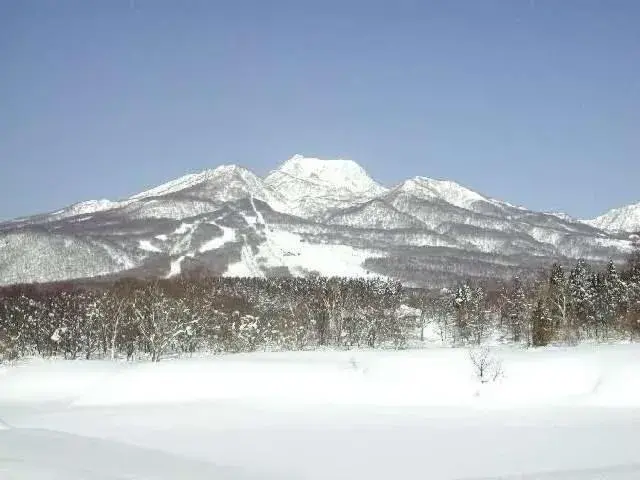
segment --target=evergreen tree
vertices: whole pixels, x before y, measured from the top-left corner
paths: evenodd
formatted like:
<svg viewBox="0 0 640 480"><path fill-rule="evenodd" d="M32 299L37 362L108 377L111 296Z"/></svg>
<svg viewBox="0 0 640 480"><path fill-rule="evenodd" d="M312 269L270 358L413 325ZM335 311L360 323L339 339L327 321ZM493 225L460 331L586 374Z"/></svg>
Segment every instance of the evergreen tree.
<svg viewBox="0 0 640 480"><path fill-rule="evenodd" d="M640 248L637 248L630 256L627 263L627 268L625 273L625 277L627 286L627 309L625 317L625 327L632 338L640 332Z"/></svg>
<svg viewBox="0 0 640 480"><path fill-rule="evenodd" d="M578 338L579 328L588 326L594 319L594 304L595 296L593 276L590 266L584 259L579 259L569 277L568 287L571 300L571 322L569 335L574 336L574 340Z"/></svg>
<svg viewBox="0 0 640 480"><path fill-rule="evenodd" d="M616 313L623 311L626 307L627 299L627 285L618 272L616 267L613 261L610 261L607 268L606 277L608 285L608 295L611 303L615 306Z"/></svg>
<svg viewBox="0 0 640 480"><path fill-rule="evenodd" d="M610 261L605 272L594 276L593 283L593 288L596 293L596 298L594 308L596 335L598 337L607 338L608 333L618 320L624 317L626 313L627 297L627 286L618 273L614 263Z"/></svg>

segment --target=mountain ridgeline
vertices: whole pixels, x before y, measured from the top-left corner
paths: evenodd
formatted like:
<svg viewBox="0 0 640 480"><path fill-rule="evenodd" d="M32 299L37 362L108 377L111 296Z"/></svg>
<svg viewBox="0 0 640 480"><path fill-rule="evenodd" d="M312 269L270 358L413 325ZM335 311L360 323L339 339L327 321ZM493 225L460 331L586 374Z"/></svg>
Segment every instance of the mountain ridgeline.
<svg viewBox="0 0 640 480"><path fill-rule="evenodd" d="M183 177L119 201L95 200L80 203L49 213L0 223L0 285L80 279L129 277L168 278L197 269L216 275L235 277L301 276L312 274L347 277L386 277L410 286L435 287L449 285L465 278L509 278L557 262L571 264L581 257L597 264L625 259L638 237L629 234L640 229L640 204L616 210L590 221L575 220L566 215L536 212L482 195L453 182L416 176L390 189L376 182L356 163L349 160L323 160L296 155L263 178L237 165L227 165Z"/></svg>

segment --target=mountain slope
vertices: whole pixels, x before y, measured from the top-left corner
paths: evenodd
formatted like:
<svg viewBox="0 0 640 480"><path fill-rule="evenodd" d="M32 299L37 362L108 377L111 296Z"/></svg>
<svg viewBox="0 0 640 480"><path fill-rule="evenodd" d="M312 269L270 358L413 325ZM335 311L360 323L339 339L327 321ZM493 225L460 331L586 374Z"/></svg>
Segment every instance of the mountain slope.
<svg viewBox="0 0 640 480"><path fill-rule="evenodd" d="M424 228L425 225L416 218L397 210L392 206L383 201L382 199L377 198L367 202L343 209L331 214L326 220L326 223L332 225L340 225L363 228L388 229L397 229Z"/></svg>
<svg viewBox="0 0 640 480"><path fill-rule="evenodd" d="M50 222L55 220L105 212L110 212L136 219L164 218L181 219L213 211L227 202L252 197L268 202L274 208L285 211L288 209L284 198L265 184L263 180L247 169L236 165L223 165L213 169L194 174L190 174L118 201L102 200L91 200L78 203L53 213L18 219L12 223L16 225L25 225Z"/></svg>
<svg viewBox="0 0 640 480"><path fill-rule="evenodd" d="M373 180L359 164L349 160L323 160L295 155L263 179L244 168L230 164L186 176L118 201L105 200L82 202L56 212L0 223L0 284L123 275L169 277L202 267L218 275L237 276L302 275L314 272L326 275L384 275L409 284L443 286L467 277L505 277L557 261L572 263L579 256L596 263L622 259L633 248L627 236L600 230L601 221L589 226L567 216L530 211L480 194L451 181L414 177L389 190ZM608 224L634 224L634 208L619 211Z"/></svg>
<svg viewBox="0 0 640 480"><path fill-rule="evenodd" d="M279 204L283 201L282 197L265 185L263 181L249 170L235 165L224 165L211 170L206 170L197 174L192 174L132 196L130 200L138 200L152 197L179 198L183 197L200 199L212 202L221 203L237 200L251 196L270 203Z"/></svg>
<svg viewBox="0 0 640 480"><path fill-rule="evenodd" d="M46 282L104 275L130 269L137 264L136 256L105 239L99 239L78 235L25 230L0 235L0 284Z"/></svg>
<svg viewBox="0 0 640 480"><path fill-rule="evenodd" d="M640 232L640 203L630 205L613 209L600 216L590 220L586 220L583 222L597 228L613 232Z"/></svg>
<svg viewBox="0 0 640 480"><path fill-rule="evenodd" d="M469 209L475 211L478 204L484 204L502 207L506 206L506 204L490 199L478 193L451 181L443 180L437 180L425 177L418 176L411 179L407 180L397 187L397 190L422 198L427 199L441 200L459 208Z"/></svg>

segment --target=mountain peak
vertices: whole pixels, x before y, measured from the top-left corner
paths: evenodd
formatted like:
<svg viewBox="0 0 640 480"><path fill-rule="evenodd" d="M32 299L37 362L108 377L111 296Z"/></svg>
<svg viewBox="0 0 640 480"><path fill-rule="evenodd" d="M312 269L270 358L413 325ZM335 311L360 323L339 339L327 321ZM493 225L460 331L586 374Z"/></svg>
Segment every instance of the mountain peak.
<svg viewBox="0 0 640 480"><path fill-rule="evenodd" d="M515 211L510 206L451 181L416 176L395 187L391 192L374 181L357 162L345 159L325 160L296 154L263 179L239 165L225 165L184 176L116 203L105 200L84 202L56 212L0 225L0 283L48 281L103 275L164 275L163 264L174 274L186 257L191 259L184 269L200 266L224 275L302 274L313 270L325 275L351 271L363 274L374 266L376 273L414 284L456 281L463 275L478 276L478 263L490 265L495 254L495 267L487 267L490 275L509 276L522 268L513 265L513 258L520 255L525 269L560 258L621 259L639 237L614 235L573 222L529 210ZM625 221L635 215L640 227L640 204L622 209L610 221ZM253 200L262 201L271 208L263 219ZM30 262L34 251L47 262ZM52 227L38 228L50 222Z"/></svg>
<svg viewBox="0 0 640 480"><path fill-rule="evenodd" d="M480 194L452 181L434 179L426 177L417 176L402 183L397 189L413 195L424 198L430 198L443 200L451 204L461 208L469 208L475 201L490 201Z"/></svg>
<svg viewBox="0 0 640 480"><path fill-rule="evenodd" d="M204 170L198 173L188 174L132 196L131 195L130 200L137 200L149 197L160 196L176 192L190 188L207 181L232 174L237 173L244 177L248 175L255 176L246 169L237 165L229 164L227 165L221 165L213 169Z"/></svg>
<svg viewBox="0 0 640 480"><path fill-rule="evenodd" d="M340 190L347 190L354 194L369 193L376 194L385 191L384 187L375 182L359 164L352 160L346 159L322 159L296 154L285 162L276 170L271 173L266 179L268 183L277 181L278 177L284 176L291 177L308 182L333 187Z"/></svg>
<svg viewBox="0 0 640 480"><path fill-rule="evenodd" d="M352 160L346 159L322 159L314 157L307 157L300 154L296 154L287 160L280 166L279 170L284 171L355 171L366 174L366 173L362 167Z"/></svg>
<svg viewBox="0 0 640 480"><path fill-rule="evenodd" d="M250 171L245 168L235 164L223 164L213 169L205 170L206 176L212 176L224 174L239 173L243 174Z"/></svg>
<svg viewBox="0 0 640 480"><path fill-rule="evenodd" d="M629 205L613 209L593 219L583 221L587 224L605 230L614 232L618 231L623 232L631 232L640 231L640 202L638 203Z"/></svg>

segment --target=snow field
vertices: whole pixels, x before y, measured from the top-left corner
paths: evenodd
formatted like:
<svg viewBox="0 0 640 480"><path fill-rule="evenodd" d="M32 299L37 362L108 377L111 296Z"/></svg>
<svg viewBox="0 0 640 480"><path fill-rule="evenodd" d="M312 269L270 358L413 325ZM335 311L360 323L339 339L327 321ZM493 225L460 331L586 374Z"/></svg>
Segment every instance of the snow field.
<svg viewBox="0 0 640 480"><path fill-rule="evenodd" d="M97 361L32 360L0 370L0 402L70 402L74 405L107 405L150 404L201 401L237 400L286 404L329 405L360 405L414 407L452 407L499 408L567 406L596 407L640 407L640 345L585 345L572 348L525 350L505 347L491 350L491 356L501 363L502 375L494 382L480 383L469 355L469 350L444 348L406 351L351 351L256 353L204 358L164 360L158 364Z"/></svg>
<svg viewBox="0 0 640 480"><path fill-rule="evenodd" d="M640 476L638 449L640 438L640 345L584 345L573 348L524 349L501 347L490 352L502 362L503 376L494 382L480 384L467 349L438 348L406 351L333 351L262 353L162 360L159 364L100 361L29 360L0 368L0 478L14 480L59 480L280 479L340 479L577 480L637 480Z"/></svg>
<svg viewBox="0 0 640 480"><path fill-rule="evenodd" d="M138 248L147 251L157 253L162 253L161 249L155 246L148 240L141 240L140 239Z"/></svg>

